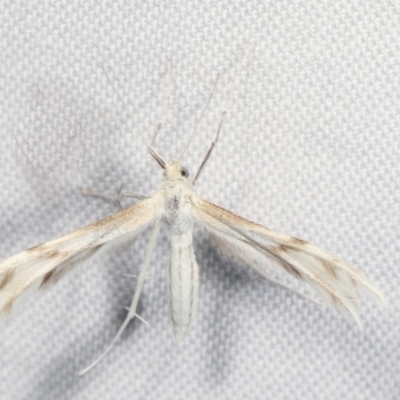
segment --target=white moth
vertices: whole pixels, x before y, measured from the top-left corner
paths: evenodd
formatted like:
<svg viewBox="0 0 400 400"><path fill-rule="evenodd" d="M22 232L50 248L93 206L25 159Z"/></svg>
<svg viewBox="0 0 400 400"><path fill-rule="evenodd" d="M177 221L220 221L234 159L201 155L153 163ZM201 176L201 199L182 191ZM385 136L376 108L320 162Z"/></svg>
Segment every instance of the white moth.
<svg viewBox="0 0 400 400"><path fill-rule="evenodd" d="M263 277L268 278L267 269L271 261L293 276L310 284L325 303L359 323L358 302L361 292L378 301L384 301L378 290L361 272L330 253L304 241L269 229L238 216L196 195L193 187L216 143L226 114L236 78L250 49L244 56L232 83L226 107L222 114L215 139L207 153L194 179L190 182L188 171L181 163L181 159L187 149L189 142L178 159L168 163L156 152L153 145L167 107L165 107L148 149L150 153L164 170L164 179L160 189L151 196L144 198L136 204L106 218L63 237L31 248L0 263L0 316L5 319L32 294L51 283L55 282L74 266L88 258L109 242L134 237L147 228L152 227L151 237L137 281L135 292L126 319L111 344L99 358L81 373L86 372L106 354L120 337L128 323L135 317L141 318L136 313L139 298L162 221L169 231L168 291L169 303L169 313L176 340L180 341L189 331L196 317L198 301L199 273L193 247L193 226L196 222L207 231L220 249L238 261L250 267Z"/></svg>

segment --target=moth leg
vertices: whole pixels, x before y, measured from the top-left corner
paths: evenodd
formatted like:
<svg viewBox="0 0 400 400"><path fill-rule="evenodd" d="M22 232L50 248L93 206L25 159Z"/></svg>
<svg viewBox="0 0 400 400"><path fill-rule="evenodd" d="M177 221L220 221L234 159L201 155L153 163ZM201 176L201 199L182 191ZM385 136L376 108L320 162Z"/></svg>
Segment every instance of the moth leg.
<svg viewBox="0 0 400 400"><path fill-rule="evenodd" d="M129 192L125 192L120 196L125 197L129 197L134 198L140 200L144 200L150 198L150 196L137 194L138 193Z"/></svg>
<svg viewBox="0 0 400 400"><path fill-rule="evenodd" d="M76 178L77 175L79 171L82 161L82 155L83 151L82 140L81 128L81 124L80 121L77 125L76 134L76 139L75 137L76 143L76 153L74 161L74 163L71 176L72 179Z"/></svg>
<svg viewBox="0 0 400 400"><path fill-rule="evenodd" d="M146 276L145 280L146 279L154 279L162 277L162 275L153 275L151 276ZM127 274L128 273L124 273L121 275L132 278L137 279L138 277L137 275Z"/></svg>
<svg viewBox="0 0 400 400"><path fill-rule="evenodd" d="M84 195L103 198L104 199L110 201L119 206L120 210L122 207L120 200L125 197L129 197L134 198L139 200L143 200L149 198L149 196L142 195L130 192L122 192L123 186L124 185L121 185L118 191L116 196L91 190L86 188L80 188L80 192Z"/></svg>
<svg viewBox="0 0 400 400"><path fill-rule="evenodd" d="M145 255L136 285L134 294L129 310L128 314L124 322L120 328L117 334L111 343L103 353L90 365L79 373L79 375L82 375L88 371L96 365L100 361L101 361L119 339L130 321L137 317L141 319L136 312L140 294L145 280L146 275L150 262L151 257L156 243L160 228L160 222L156 221L152 231L148 247L147 247Z"/></svg>
<svg viewBox="0 0 400 400"><path fill-rule="evenodd" d="M140 315L136 313L135 316L137 318L141 321L147 326L150 328L151 328L150 324L142 317ZM125 308L128 312L130 309L129 307L125 307Z"/></svg>
<svg viewBox="0 0 400 400"><path fill-rule="evenodd" d="M280 281L275 279L264 275L261 277L269 281L274 284L282 287L287 290L292 292L318 305L323 307L324 305L323 303L312 297L302 293L299 291Z"/></svg>

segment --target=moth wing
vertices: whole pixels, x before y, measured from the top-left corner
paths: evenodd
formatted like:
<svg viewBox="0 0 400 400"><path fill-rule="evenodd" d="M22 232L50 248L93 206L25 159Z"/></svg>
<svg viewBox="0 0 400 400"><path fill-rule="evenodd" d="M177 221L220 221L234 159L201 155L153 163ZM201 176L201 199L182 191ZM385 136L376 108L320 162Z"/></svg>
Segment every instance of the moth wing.
<svg viewBox="0 0 400 400"><path fill-rule="evenodd" d="M268 267L272 261L293 276L308 283L317 293L325 303L333 307L343 315L350 318L360 324L358 303L361 292L376 301L384 302L383 297L377 288L367 279L363 273L337 257L318 247L299 239L277 232L238 216L227 210L192 194L190 201L197 220L212 236L222 251L253 269L263 276L267 276Z"/></svg>
<svg viewBox="0 0 400 400"><path fill-rule="evenodd" d="M95 223L80 229L63 237L31 248L7 259L0 263L0 320L5 320L35 292L51 283L58 281L66 272L70 271L73 267L94 254L107 243L113 241L133 238L140 232L161 216L159 204L160 196L158 192L151 197Z"/></svg>

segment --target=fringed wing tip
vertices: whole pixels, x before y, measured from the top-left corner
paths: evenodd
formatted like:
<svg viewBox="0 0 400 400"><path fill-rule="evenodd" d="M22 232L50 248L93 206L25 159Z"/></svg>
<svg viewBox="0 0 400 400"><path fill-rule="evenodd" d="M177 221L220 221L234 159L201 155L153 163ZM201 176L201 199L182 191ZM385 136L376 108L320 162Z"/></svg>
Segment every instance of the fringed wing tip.
<svg viewBox="0 0 400 400"><path fill-rule="evenodd" d="M361 327L358 303L362 294L376 302L385 304L385 299L378 289L358 270L330 253L316 246L304 241L269 229L247 220L196 196L192 200L199 222L209 231L219 238L219 242L222 242L222 249L233 252L237 259L259 272L263 270L268 262L272 260L283 268L288 273L301 280L308 282L326 304L330 305L349 320L354 321Z"/></svg>
<svg viewBox="0 0 400 400"><path fill-rule="evenodd" d="M387 302L385 298L381 292L374 286L370 284L368 287L364 286L362 286L361 290L363 295L368 299L374 302L375 304L386 307L387 306Z"/></svg>

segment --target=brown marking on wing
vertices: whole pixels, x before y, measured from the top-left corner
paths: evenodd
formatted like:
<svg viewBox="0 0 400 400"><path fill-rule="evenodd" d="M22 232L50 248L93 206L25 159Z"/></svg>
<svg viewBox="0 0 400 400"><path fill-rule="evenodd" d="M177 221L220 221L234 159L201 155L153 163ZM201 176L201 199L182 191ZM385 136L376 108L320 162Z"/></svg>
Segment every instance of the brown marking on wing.
<svg viewBox="0 0 400 400"><path fill-rule="evenodd" d="M151 198L142 201L130 207L124 209L114 214L108 216L101 220L80 229L55 241L49 243L53 244L59 241L62 245L68 240L72 239L77 242L88 233L94 230L98 232L97 242L105 243L101 241L103 237L107 235L107 233L114 230L114 229L123 230L127 233L131 227L135 229L137 228L137 223L144 219L147 219L154 215L154 206ZM146 224L147 220L143 223Z"/></svg>
<svg viewBox="0 0 400 400"><path fill-rule="evenodd" d="M1 279L0 284L0 290L4 288L10 281L13 275L14 271L10 270L9 270L5 272Z"/></svg>
<svg viewBox="0 0 400 400"><path fill-rule="evenodd" d="M320 260L322 263L324 268L328 274L329 275L334 278L338 278L337 272L336 271L332 264L324 260Z"/></svg>
<svg viewBox="0 0 400 400"><path fill-rule="evenodd" d="M147 200L144 200L132 206L122 210L118 212L108 216L107 217L88 226L80 229L79 231L83 232L88 229L90 230L94 227L98 228L107 225L112 222L116 221L120 223L120 218L122 214L126 217L126 220L130 220L132 215L138 214L136 215L147 214L153 211L147 209L148 204Z"/></svg>
<svg viewBox="0 0 400 400"><path fill-rule="evenodd" d="M52 270L52 271L47 272L44 277L41 283L40 288L41 288L47 284L54 274L56 270Z"/></svg>
<svg viewBox="0 0 400 400"><path fill-rule="evenodd" d="M282 252L288 254L290 257L290 250L293 249L289 246L285 245L281 245L277 247L277 254L279 258L277 258L277 260L280 264L288 273L297 278L301 278L302 275L301 275L300 271L287 261L279 257L279 253Z"/></svg>
<svg viewBox="0 0 400 400"><path fill-rule="evenodd" d="M281 265L283 269L291 275L299 279L302 277L301 273L292 265L286 261L282 259L278 259L277 257L276 261Z"/></svg>
<svg viewBox="0 0 400 400"><path fill-rule="evenodd" d="M283 244L281 246L280 244L277 248L278 252L281 251L285 253L289 254L289 250L292 249L288 246Z"/></svg>
<svg viewBox="0 0 400 400"><path fill-rule="evenodd" d="M245 222L256 225L256 226L264 228L263 226L246 219L242 217L240 217L233 213L220 206L203 199L200 200L205 203L211 208L212 208L216 209L219 217L223 219L227 219L228 218L234 221L238 224L242 225L243 222ZM200 208L204 211L207 212L207 211L203 209L203 207Z"/></svg>
<svg viewBox="0 0 400 400"><path fill-rule="evenodd" d="M336 279L338 278L337 272L331 262L330 262L319 257L316 257L317 259L322 265L326 273L332 277ZM290 255L290 251L292 251L299 252L298 248L294 247L293 246L289 244L290 245L281 245L277 248ZM296 242L298 241L303 243L301 244L308 244L308 243L299 239L295 238L293 238Z"/></svg>
<svg viewBox="0 0 400 400"><path fill-rule="evenodd" d="M50 251L46 252L46 254L45 255L48 260L52 260L50 259L55 258L57 257L61 254L63 254L57 249L53 249ZM65 252L63 255L67 256L67 255Z"/></svg>
<svg viewBox="0 0 400 400"><path fill-rule="evenodd" d="M291 275L301 280L302 276L300 271L295 267L287 261L282 258L279 254L279 250L286 253L289 253L289 250L293 248L285 245L281 245L276 248L274 247L270 248L259 244L252 241L246 238L237 238L245 244L254 246L257 250L269 258L272 258L276 262L280 264L283 269ZM222 242L221 241L220 246L226 246L226 243ZM242 257L242 262L247 263ZM234 247L230 246L232 252ZM237 256L241 258L240 254Z"/></svg>
<svg viewBox="0 0 400 400"><path fill-rule="evenodd" d="M301 239L295 237L291 237L289 243L295 246L303 246L308 244L309 243Z"/></svg>
<svg viewBox="0 0 400 400"><path fill-rule="evenodd" d="M48 285L57 283L61 278L74 268L74 267L76 263L72 262L68 264L58 267L52 271L48 272L43 279L43 280L41 284L40 289Z"/></svg>
<svg viewBox="0 0 400 400"><path fill-rule="evenodd" d="M339 302L340 303L343 304L344 307L347 308L343 301L343 300L340 299L336 294L332 292L328 292L329 295L332 301L332 303L334 307L338 307Z"/></svg>
<svg viewBox="0 0 400 400"><path fill-rule="evenodd" d="M53 284L57 283L60 279L74 268L77 263L81 262L90 257L98 251L103 245L98 245L86 251L82 257L73 258L69 260L70 256L70 253L64 252L60 252L56 251L51 254L49 258L57 256L61 254L63 255L64 261L54 269L46 273L40 285L40 289L49 284Z"/></svg>
<svg viewBox="0 0 400 400"><path fill-rule="evenodd" d="M36 251L39 247L43 246L43 242L42 244L37 245L27 249L26 252L32 252Z"/></svg>

